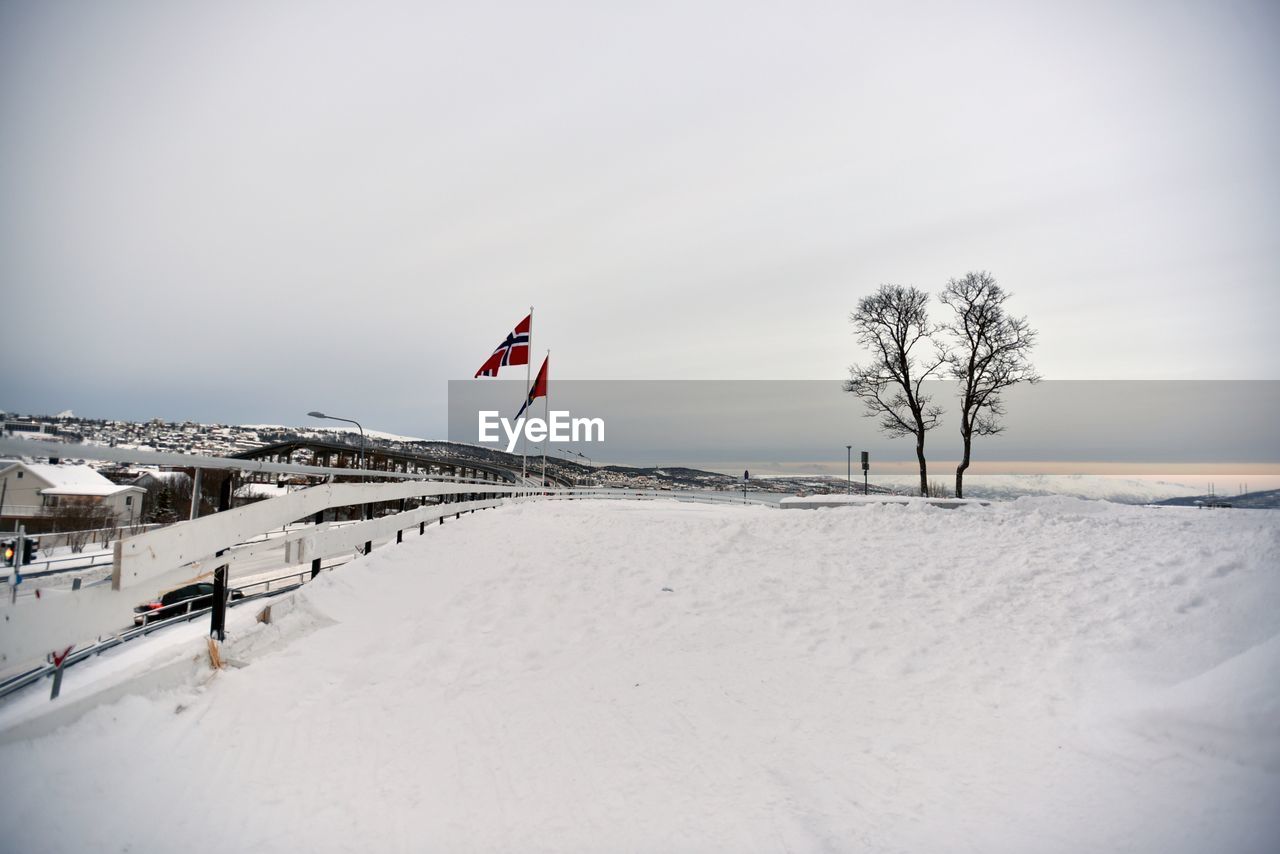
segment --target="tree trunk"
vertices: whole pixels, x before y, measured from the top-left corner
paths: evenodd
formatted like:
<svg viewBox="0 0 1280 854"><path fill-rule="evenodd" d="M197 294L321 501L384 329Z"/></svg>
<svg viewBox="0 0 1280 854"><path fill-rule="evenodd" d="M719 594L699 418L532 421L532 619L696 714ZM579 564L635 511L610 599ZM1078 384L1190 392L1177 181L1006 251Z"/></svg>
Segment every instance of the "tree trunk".
<svg viewBox="0 0 1280 854"><path fill-rule="evenodd" d="M927 465L924 453L924 437L922 432L917 437L916 451L919 465L920 475L920 483L921 495L925 497L929 496L927 473Z"/></svg>
<svg viewBox="0 0 1280 854"><path fill-rule="evenodd" d="M961 461L956 470L955 495L956 498L963 498L963 479L964 473L970 464L971 454L971 433L966 432L962 434L963 442L963 456Z"/></svg>

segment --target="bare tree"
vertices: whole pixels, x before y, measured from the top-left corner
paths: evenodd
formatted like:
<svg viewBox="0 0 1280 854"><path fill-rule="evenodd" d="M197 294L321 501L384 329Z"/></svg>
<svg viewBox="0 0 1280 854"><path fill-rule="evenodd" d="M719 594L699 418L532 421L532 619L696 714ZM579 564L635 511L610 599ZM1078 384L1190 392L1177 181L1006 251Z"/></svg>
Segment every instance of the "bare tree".
<svg viewBox="0 0 1280 854"><path fill-rule="evenodd" d="M78 497L64 497L49 515L52 532L65 533L67 543L73 553L81 553L94 536L105 529L114 529L116 522L116 514L107 506L93 499Z"/></svg>
<svg viewBox="0 0 1280 854"><path fill-rule="evenodd" d="M973 436L996 435L1004 430L999 420L1005 413L1001 392L1019 383L1037 383L1040 379L1029 360L1029 351L1034 346L1037 334L1024 317L1009 316L1004 306L1010 295L1000 287L989 272L970 272L962 278L949 281L939 299L954 312L952 320L942 326L956 347L948 354L949 374L960 382L962 458L956 470L955 495L963 498L963 476L970 463Z"/></svg>
<svg viewBox="0 0 1280 854"><path fill-rule="evenodd" d="M931 343L937 328L930 325L927 311L928 293L912 287L884 284L875 294L861 299L849 318L855 329L858 342L872 351L872 360L866 365L853 365L843 389L862 399L866 408L865 417L879 418L879 429L890 437L915 436L920 475L920 492L925 496L930 495L924 449L926 431L935 428L943 409L931 403L931 397L922 391L922 384L946 363L945 354L933 353L917 361L915 351L920 345Z"/></svg>

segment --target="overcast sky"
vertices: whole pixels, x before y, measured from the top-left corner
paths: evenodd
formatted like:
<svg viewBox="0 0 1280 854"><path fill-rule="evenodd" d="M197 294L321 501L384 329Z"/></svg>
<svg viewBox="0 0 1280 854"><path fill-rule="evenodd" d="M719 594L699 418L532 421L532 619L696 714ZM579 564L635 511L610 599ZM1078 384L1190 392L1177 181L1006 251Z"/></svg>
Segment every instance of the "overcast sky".
<svg viewBox="0 0 1280 854"><path fill-rule="evenodd" d="M531 304L536 306L535 349L554 349L552 379L838 379L859 355L846 318L857 299L885 281L934 289L972 269L990 269L1042 333L1037 367L1051 379L1280 378L1275 319L1280 316L1280 7L1273 2L755 3L751 4L164 2L0 3L0 275L5 301L0 408L105 417L306 423L305 412L320 407L395 433L443 436L448 380L468 377Z"/></svg>

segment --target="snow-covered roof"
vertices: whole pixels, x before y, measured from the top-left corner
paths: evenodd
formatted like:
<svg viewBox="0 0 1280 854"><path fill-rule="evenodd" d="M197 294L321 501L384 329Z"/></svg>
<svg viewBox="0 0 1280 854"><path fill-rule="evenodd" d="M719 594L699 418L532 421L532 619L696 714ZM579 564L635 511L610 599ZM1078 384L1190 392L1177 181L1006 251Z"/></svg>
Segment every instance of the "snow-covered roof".
<svg viewBox="0 0 1280 854"><path fill-rule="evenodd" d="M122 491L140 489L136 487L117 485L86 465L22 464L31 474L50 484L48 488L40 490L41 494L50 495L67 495L108 496Z"/></svg>
<svg viewBox="0 0 1280 854"><path fill-rule="evenodd" d="M136 484L144 478L149 478L156 482L165 482L171 484L179 483L183 480L190 480L189 476L185 473L180 471L161 471L157 469L142 469L132 482Z"/></svg>

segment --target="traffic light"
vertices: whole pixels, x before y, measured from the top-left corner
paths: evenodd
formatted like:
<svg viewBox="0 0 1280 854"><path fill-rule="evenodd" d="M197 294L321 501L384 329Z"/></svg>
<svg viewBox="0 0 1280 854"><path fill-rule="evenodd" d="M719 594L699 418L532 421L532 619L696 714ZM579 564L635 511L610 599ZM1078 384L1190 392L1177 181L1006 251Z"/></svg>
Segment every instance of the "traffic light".
<svg viewBox="0 0 1280 854"><path fill-rule="evenodd" d="M38 547L37 541L33 539L24 539L23 547L22 564L27 565L31 564L36 558L36 554Z"/></svg>
<svg viewBox="0 0 1280 854"><path fill-rule="evenodd" d="M13 566L15 561L16 543L12 540L5 540L0 546L2 548L4 563L7 566Z"/></svg>

